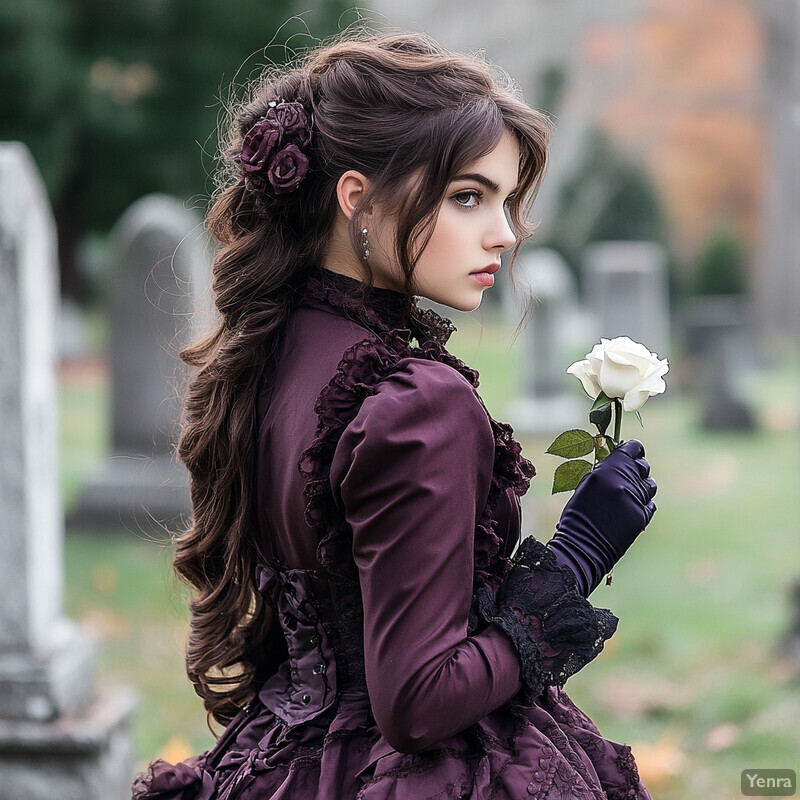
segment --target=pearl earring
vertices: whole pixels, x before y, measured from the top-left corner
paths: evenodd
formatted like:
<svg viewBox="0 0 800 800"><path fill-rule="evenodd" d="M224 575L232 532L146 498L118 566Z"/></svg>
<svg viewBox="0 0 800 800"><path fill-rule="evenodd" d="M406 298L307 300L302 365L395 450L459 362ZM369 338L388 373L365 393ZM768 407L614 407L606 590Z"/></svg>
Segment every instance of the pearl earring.
<svg viewBox="0 0 800 800"><path fill-rule="evenodd" d="M365 226L361 232L362 240L361 238L362 255L362 259L365 261L369 259L370 253L370 247L367 236L368 234L368 230Z"/></svg>

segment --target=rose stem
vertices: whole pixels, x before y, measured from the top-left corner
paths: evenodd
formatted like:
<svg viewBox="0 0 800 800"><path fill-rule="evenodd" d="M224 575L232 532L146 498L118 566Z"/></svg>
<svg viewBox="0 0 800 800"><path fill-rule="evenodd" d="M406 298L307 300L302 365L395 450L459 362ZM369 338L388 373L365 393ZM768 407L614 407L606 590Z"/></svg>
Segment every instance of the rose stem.
<svg viewBox="0 0 800 800"><path fill-rule="evenodd" d="M620 440L621 434L622 410L621 401L618 399L614 399L614 416L615 420L614 425L614 436L613 438L616 448L621 444Z"/></svg>

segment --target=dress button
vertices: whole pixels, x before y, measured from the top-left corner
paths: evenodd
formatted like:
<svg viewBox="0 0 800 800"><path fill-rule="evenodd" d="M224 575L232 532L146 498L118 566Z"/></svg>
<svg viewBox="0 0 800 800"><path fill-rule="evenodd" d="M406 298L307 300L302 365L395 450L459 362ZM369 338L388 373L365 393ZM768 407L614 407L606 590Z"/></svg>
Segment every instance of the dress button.
<svg viewBox="0 0 800 800"><path fill-rule="evenodd" d="M306 693L304 693L301 698L301 702L305 705L306 705L310 704L311 700L312 699L310 694Z"/></svg>
<svg viewBox="0 0 800 800"><path fill-rule="evenodd" d="M313 668L313 673L314 675L318 675L322 674L325 670L325 664L323 663L317 663Z"/></svg>

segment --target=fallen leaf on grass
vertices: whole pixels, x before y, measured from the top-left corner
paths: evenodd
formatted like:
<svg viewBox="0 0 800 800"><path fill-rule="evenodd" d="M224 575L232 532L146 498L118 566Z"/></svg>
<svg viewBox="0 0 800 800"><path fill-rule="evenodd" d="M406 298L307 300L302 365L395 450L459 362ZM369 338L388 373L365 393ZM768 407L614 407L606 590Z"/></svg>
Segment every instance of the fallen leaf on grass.
<svg viewBox="0 0 800 800"><path fill-rule="evenodd" d="M605 705L613 715L630 716L644 715L688 707L694 701L695 691L687 685L653 677L648 679L619 677L608 677L600 685L600 695Z"/></svg>
<svg viewBox="0 0 800 800"><path fill-rule="evenodd" d="M686 755L679 745L679 735L673 731L667 731L656 742L635 742L630 745L636 761L641 779L645 786L666 783L685 772L688 760Z"/></svg>
<svg viewBox="0 0 800 800"><path fill-rule="evenodd" d="M114 567L108 564L98 564L92 569L91 578L92 585L95 590L101 594L106 595L112 594L117 588L119 581L119 577L117 572Z"/></svg>
<svg viewBox="0 0 800 800"><path fill-rule="evenodd" d="M729 722L725 722L717 725L708 731L705 737L705 745L711 751L717 752L728 748L734 745L739 739L741 732L739 726Z"/></svg>
<svg viewBox="0 0 800 800"><path fill-rule="evenodd" d="M189 758L193 753L190 743L184 738L175 736L171 738L164 746L159 753L158 757L171 764L175 764Z"/></svg>
<svg viewBox="0 0 800 800"><path fill-rule="evenodd" d="M684 499L693 499L709 497L722 493L732 488L744 469L743 463L733 455L729 453L719 453L698 465L696 469L688 471L683 475L678 487L678 494Z"/></svg>
<svg viewBox="0 0 800 800"><path fill-rule="evenodd" d="M790 683L800 676L800 658L792 659L786 656L779 656L767 665L767 675L774 681L778 683ZM800 650L797 655L800 656Z"/></svg>
<svg viewBox="0 0 800 800"><path fill-rule="evenodd" d="M130 619L104 608L89 608L81 615L79 620L82 626L90 633L100 639L126 639L130 632Z"/></svg>

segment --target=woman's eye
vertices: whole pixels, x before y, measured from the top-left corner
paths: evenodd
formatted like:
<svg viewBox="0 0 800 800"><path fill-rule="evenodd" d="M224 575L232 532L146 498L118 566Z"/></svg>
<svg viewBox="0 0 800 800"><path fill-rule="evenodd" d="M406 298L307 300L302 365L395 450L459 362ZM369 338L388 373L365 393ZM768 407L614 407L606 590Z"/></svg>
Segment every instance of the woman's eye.
<svg viewBox="0 0 800 800"><path fill-rule="evenodd" d="M466 208L471 208L478 205L480 198L479 193L472 190L466 191L459 192L453 195L453 200L459 205Z"/></svg>

